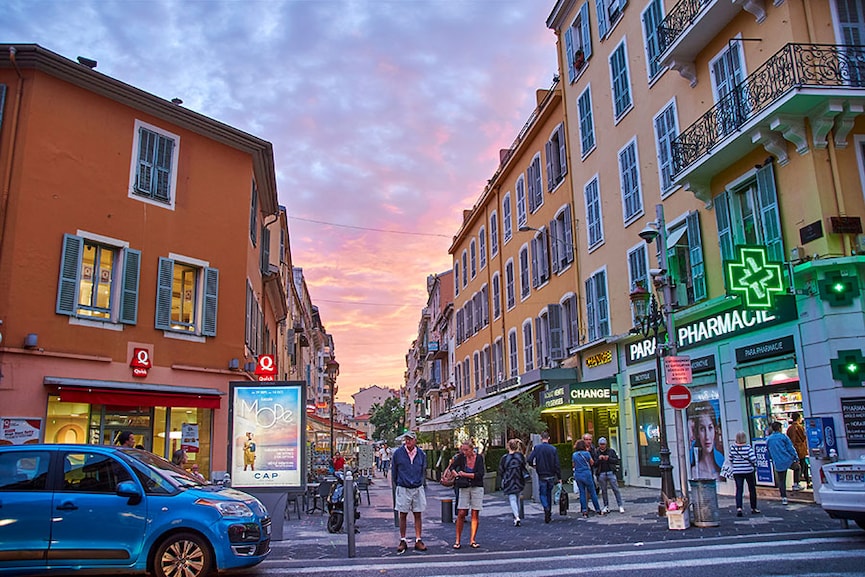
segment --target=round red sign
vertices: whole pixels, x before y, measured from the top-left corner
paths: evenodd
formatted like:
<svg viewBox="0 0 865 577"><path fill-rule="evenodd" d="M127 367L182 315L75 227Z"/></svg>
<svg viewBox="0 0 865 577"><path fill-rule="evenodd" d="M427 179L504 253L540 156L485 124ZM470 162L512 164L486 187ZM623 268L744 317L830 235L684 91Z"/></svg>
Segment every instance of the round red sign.
<svg viewBox="0 0 865 577"><path fill-rule="evenodd" d="M666 395L668 404L673 408L681 410L687 408L690 404L692 399L690 390L685 385L675 385L670 387Z"/></svg>

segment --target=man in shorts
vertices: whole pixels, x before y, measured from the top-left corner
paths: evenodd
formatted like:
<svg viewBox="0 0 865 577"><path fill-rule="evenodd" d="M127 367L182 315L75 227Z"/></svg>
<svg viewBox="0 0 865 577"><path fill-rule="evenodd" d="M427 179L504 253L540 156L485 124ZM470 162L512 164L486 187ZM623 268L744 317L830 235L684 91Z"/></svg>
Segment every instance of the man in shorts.
<svg viewBox="0 0 865 577"><path fill-rule="evenodd" d="M426 507L425 484L425 471L427 467L427 457L421 448L417 447L417 440L415 432L409 431L403 435L404 444L394 451L391 458L392 476L392 484L395 489L395 509L398 513L399 519L400 541L397 550L398 555L404 553L408 548L406 540L407 520L408 513L412 512L414 517L415 539L414 549L421 552L428 550L422 540L422 514Z"/></svg>

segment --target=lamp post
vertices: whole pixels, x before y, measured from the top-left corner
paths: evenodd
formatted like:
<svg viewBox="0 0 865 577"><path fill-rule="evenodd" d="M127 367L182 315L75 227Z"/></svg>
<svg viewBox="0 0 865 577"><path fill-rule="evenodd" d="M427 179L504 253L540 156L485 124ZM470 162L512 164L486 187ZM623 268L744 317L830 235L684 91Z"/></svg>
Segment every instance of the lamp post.
<svg viewBox="0 0 865 577"><path fill-rule="evenodd" d="M339 372L339 363L330 357L326 362L325 369L326 375L328 380L330 401L329 406L330 447L330 462L332 465L335 452L334 417L334 407L335 401L334 394L335 382Z"/></svg>

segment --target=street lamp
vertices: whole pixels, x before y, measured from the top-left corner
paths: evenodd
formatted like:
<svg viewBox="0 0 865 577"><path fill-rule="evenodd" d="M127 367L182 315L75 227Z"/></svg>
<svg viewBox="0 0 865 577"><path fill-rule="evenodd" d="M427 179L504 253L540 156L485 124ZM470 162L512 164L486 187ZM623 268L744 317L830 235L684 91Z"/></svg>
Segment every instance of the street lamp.
<svg viewBox="0 0 865 577"><path fill-rule="evenodd" d="M649 223L638 235L649 245L658 238L659 269L650 269L649 274L655 287L663 289L664 304L660 306L654 293L639 285L631 292L630 297L638 330L647 339L651 334L655 342L654 350L656 365L656 377L659 426L661 493L658 512L659 516L666 516L666 501L676 497L673 469L667 437L664 391L662 371L662 356L676 355L676 346L675 331L672 313L673 301L673 286L670 280L667 259L667 239L663 205L659 203L656 207L656 220ZM662 330L666 335L667 343L661 344L659 337ZM681 424L676 422L678 439Z"/></svg>
<svg viewBox="0 0 865 577"><path fill-rule="evenodd" d="M332 465L334 459L335 449L334 422L334 407L335 401L334 394L335 382L339 372L339 363L331 358L326 361L325 370L328 381L329 387L330 404L329 409L330 443L330 462Z"/></svg>

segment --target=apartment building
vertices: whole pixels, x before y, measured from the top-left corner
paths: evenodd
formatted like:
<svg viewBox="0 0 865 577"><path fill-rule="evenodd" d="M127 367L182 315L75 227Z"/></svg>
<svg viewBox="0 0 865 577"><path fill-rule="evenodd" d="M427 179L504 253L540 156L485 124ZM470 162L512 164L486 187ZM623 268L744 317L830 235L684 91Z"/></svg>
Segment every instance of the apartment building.
<svg viewBox="0 0 865 577"><path fill-rule="evenodd" d="M690 358L692 403L681 413L661 404L679 481L717 478L726 448L738 431L745 431L762 452L761 439L771 421L788 422L793 412L802 413L817 445L810 455L815 468L832 446L842 458L862 454L865 443L860 417L863 396L863 242L861 216L865 207L865 120L862 116L865 93L865 4L860 0L719 2L606 0L557 0L546 22L557 36L576 218L584 219L576 240L583 297L579 305L588 340L579 351L581 380L614 377L620 415L609 436L625 458L623 474L631 485L658 485L660 432L657 353L675 351ZM670 313L666 319L670 336L657 339L640 328L646 318L645 297L653 292ZM760 483L773 484L768 463L757 472ZM719 483L721 492L732 493L731 483ZM836 438L823 438L830 424Z"/></svg>
<svg viewBox="0 0 865 577"><path fill-rule="evenodd" d="M256 362L265 354L277 359L277 379L311 379L293 344L300 328L314 329L291 265L286 214L278 205L272 144L102 74L86 63L75 62L35 45L0 45L0 223L0 402L4 422L15 422L10 430L34 441L112 444L121 430L132 430L143 447L167 458L179 447L183 430L193 436L199 450L189 452L204 474L227 469L229 382L255 379Z"/></svg>

